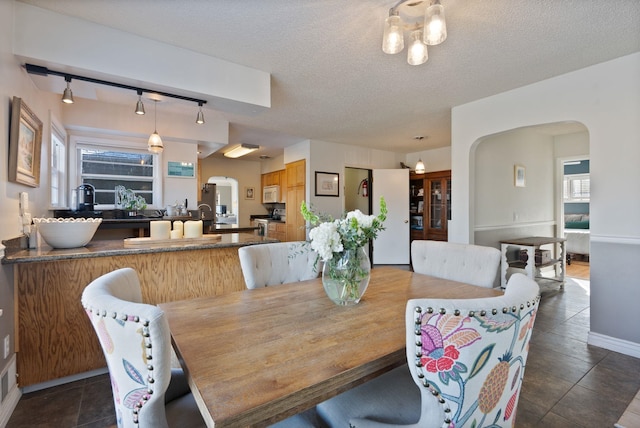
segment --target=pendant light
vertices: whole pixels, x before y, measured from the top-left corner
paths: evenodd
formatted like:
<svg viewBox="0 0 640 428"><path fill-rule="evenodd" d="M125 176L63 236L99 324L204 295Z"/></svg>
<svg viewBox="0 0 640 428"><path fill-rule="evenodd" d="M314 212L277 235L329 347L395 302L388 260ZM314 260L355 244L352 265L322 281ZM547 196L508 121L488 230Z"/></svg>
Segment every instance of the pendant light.
<svg viewBox="0 0 640 428"><path fill-rule="evenodd" d="M425 13L424 24L424 42L428 45L437 45L445 41L447 37L446 23L445 19L444 8L440 3L440 0L435 0L427 9Z"/></svg>
<svg viewBox="0 0 640 428"><path fill-rule="evenodd" d="M155 153L162 153L163 149L163 144L161 139L157 131L157 102L159 101L154 99L154 132L150 136L148 142L148 151Z"/></svg>
<svg viewBox="0 0 640 428"><path fill-rule="evenodd" d="M202 110L202 102L200 102L198 103L199 107L199 110L197 116L196 123L199 124L204 124L205 122Z"/></svg>
<svg viewBox="0 0 640 428"><path fill-rule="evenodd" d="M389 17L386 18L384 28L382 51L388 54L395 54L401 52L404 47L404 41L403 30L404 32L403 22L399 15L398 11L391 9L389 13Z"/></svg>
<svg viewBox="0 0 640 428"><path fill-rule="evenodd" d="M65 80L67 85L66 88L63 93L62 102L67 104L71 104L74 102L73 97L73 95L70 87L71 77L69 76L65 76Z"/></svg>
<svg viewBox="0 0 640 428"><path fill-rule="evenodd" d="M415 170L415 171L417 174L421 174L425 173L425 166L422 160L420 158L416 165Z"/></svg>
<svg viewBox="0 0 640 428"><path fill-rule="evenodd" d="M143 103L141 98L142 94L142 92L141 90L137 90L138 98L136 105L135 113L139 115L144 115L145 113L145 111Z"/></svg>
<svg viewBox="0 0 640 428"><path fill-rule="evenodd" d="M420 65L425 63L428 58L427 45L423 43L423 38L422 36L423 32L421 29L417 29L412 31L410 37L410 43L408 49L407 56L407 60L408 64L413 65Z"/></svg>

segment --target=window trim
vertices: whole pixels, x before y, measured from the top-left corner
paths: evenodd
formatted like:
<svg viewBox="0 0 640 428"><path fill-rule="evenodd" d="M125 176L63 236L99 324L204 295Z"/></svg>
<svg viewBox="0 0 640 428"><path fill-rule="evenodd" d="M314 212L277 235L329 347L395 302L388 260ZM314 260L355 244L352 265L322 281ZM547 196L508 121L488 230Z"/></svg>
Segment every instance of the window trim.
<svg viewBox="0 0 640 428"><path fill-rule="evenodd" d="M71 135L69 147L69 194L81 184L80 172L80 160L78 154L78 149L84 147L91 147L103 149L126 150L141 152L148 154L147 145L147 141L143 141L132 137L119 137L113 140L105 138ZM153 170L153 198L154 204L148 205L147 209L159 209L164 206L162 199L163 191L162 168L162 153L155 154L155 164ZM96 206L96 210L114 209L115 205L101 204L103 205Z"/></svg>
<svg viewBox="0 0 640 428"><path fill-rule="evenodd" d="M69 146L68 135L64 126L51 111L50 114L50 129L49 152L49 160L48 167L50 184L49 189L48 201L50 210L69 209L70 207L70 193L68 188L70 179L69 168ZM64 165L64 170L62 174L63 183L59 186L58 195L59 203L55 204L52 203L51 192L51 182L53 171L52 165L53 157L52 145L54 140L54 135L62 143L65 152L62 160Z"/></svg>
<svg viewBox="0 0 640 428"><path fill-rule="evenodd" d="M572 198L570 190L566 188L571 180L580 180L589 179L589 188L590 186L590 173L586 172L588 173L568 174L564 175L563 186L563 203L590 203L590 196L586 198ZM567 194L565 197L565 188L567 190Z"/></svg>

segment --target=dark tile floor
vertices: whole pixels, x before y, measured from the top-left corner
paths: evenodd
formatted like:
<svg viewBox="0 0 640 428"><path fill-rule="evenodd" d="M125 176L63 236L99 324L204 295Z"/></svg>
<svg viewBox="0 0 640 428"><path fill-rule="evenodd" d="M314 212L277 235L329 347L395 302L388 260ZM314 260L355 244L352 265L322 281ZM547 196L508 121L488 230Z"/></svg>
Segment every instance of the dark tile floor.
<svg viewBox="0 0 640 428"><path fill-rule="evenodd" d="M542 299L534 330L520 402L518 408L517 427L539 427L552 428L591 427L595 428L610 427L620 418L640 387L640 359L630 357L586 344L589 327L589 281L571 279L561 293L555 285L542 287ZM97 428L116 427L108 375L103 375L88 379L23 395L7 426L11 428L24 427L37 428Z"/></svg>

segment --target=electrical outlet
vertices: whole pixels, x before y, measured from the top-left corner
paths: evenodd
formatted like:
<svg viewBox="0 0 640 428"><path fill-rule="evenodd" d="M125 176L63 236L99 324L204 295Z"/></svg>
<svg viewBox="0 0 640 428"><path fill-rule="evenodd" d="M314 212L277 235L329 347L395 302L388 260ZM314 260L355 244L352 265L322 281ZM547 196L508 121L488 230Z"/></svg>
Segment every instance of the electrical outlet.
<svg viewBox="0 0 640 428"><path fill-rule="evenodd" d="M4 356L5 360L9 355L10 351L10 335L6 335L4 339Z"/></svg>

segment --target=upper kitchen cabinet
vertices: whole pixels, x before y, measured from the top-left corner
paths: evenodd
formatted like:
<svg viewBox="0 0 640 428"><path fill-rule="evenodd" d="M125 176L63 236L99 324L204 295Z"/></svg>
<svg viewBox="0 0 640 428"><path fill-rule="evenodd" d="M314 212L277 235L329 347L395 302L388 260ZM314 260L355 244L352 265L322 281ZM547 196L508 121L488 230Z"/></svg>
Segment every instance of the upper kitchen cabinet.
<svg viewBox="0 0 640 428"><path fill-rule="evenodd" d="M448 240L448 222L451 218L451 170L421 174L415 174L410 177L410 190L411 240L418 239L424 239L444 241Z"/></svg>
<svg viewBox="0 0 640 428"><path fill-rule="evenodd" d="M286 170L280 170L267 173L261 175L261 190L268 186L280 186L280 202L286 202ZM264 199L260 201L264 204ZM260 193L263 195L263 192Z"/></svg>

